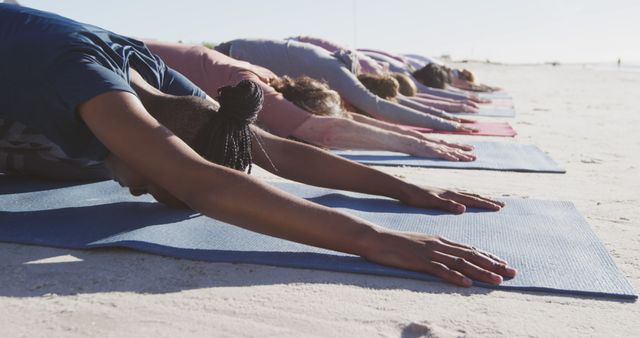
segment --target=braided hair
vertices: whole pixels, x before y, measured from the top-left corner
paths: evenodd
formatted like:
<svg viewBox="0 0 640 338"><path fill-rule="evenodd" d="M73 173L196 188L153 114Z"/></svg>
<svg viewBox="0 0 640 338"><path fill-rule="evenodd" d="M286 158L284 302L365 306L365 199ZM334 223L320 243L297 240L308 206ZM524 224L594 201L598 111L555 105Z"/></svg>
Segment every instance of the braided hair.
<svg viewBox="0 0 640 338"><path fill-rule="evenodd" d="M251 152L251 143L252 133L249 125L256 121L257 113L262 109L263 99L262 89L254 82L244 79L235 86L226 86L219 89L217 98L219 106L203 98L195 96L176 96L165 94L158 95L147 90L143 87L133 85L142 103L152 116L196 151L199 155L212 162L238 170L244 171L248 168L250 173L252 159Z"/></svg>
<svg viewBox="0 0 640 338"><path fill-rule="evenodd" d="M220 104L220 108L197 132L191 146L203 157L212 162L238 170L251 172L252 157L251 152L251 141L252 135L249 125L256 121L258 112L262 109L264 99L262 90L255 82L248 80L242 80L235 86L227 86L219 88L217 99Z"/></svg>

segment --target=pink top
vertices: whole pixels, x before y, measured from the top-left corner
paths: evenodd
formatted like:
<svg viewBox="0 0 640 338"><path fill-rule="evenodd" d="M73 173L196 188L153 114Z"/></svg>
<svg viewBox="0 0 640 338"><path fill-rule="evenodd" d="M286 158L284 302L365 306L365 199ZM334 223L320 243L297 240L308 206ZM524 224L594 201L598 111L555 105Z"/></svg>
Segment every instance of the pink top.
<svg viewBox="0 0 640 338"><path fill-rule="evenodd" d="M258 124L274 134L283 137L288 137L303 123L310 117L310 113L298 107L286 99L278 92L268 84L269 80L277 77L274 73L265 68L231 58L218 52L199 45L188 45L176 43L171 43L149 40L144 40L145 43L152 53L156 54L169 66L187 77L211 97L216 97L218 88L228 85L233 85L244 79L252 80L259 84L264 92L264 102L263 109L258 116Z"/></svg>
<svg viewBox="0 0 640 338"><path fill-rule="evenodd" d="M358 58L360 65L361 70L363 73L367 73L379 75L384 75L388 70L379 62L362 53L357 53ZM301 42L312 44L316 46L320 47L332 53L342 49L343 50L349 49L348 48L327 40L319 38L307 36L299 36L291 39Z"/></svg>

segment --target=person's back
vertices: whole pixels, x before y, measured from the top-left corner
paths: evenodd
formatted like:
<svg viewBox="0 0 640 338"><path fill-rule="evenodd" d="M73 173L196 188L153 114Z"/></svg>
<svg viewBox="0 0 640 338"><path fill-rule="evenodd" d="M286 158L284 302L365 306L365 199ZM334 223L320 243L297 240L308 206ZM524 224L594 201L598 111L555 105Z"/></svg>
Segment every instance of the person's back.
<svg viewBox="0 0 640 338"><path fill-rule="evenodd" d="M410 74L409 70L407 65L402 62L395 59L384 54L371 50L367 50L359 49L358 51L363 53L369 57L382 63L388 64L389 71L396 72L407 74Z"/></svg>
<svg viewBox="0 0 640 338"><path fill-rule="evenodd" d="M340 50L350 50L357 54L358 60L362 73L374 74L381 76L388 73L388 65L377 61L364 54L328 40L320 38L308 36L300 36L287 39L304 43L308 43L322 48L331 53L334 53Z"/></svg>
<svg viewBox="0 0 640 338"><path fill-rule="evenodd" d="M207 93L214 97L218 88L247 79L256 82L263 89L265 102L263 109L258 116L258 124L276 135L283 137L290 137L295 130L310 117L309 113L295 106L268 84L278 76L266 68L235 59L203 46L197 46L148 40L144 42L152 52L158 55L169 65L187 77Z"/></svg>
<svg viewBox="0 0 640 338"><path fill-rule="evenodd" d="M403 55L409 64L416 70L421 68L429 64L433 63L438 65L442 65L445 66L443 62L437 59L428 56L415 54L405 54Z"/></svg>
<svg viewBox="0 0 640 338"><path fill-rule="evenodd" d="M169 73L163 62L150 53L143 43L88 24L84 24L50 13L14 5L0 4L0 73L2 77L0 84L0 119L4 128L0 130L1 156L5 158L0 169L22 171L25 166L36 167L35 163L47 159L52 163L68 160L76 160L87 165L101 160L108 154L108 150L91 132L77 115L78 105L100 94L110 91L134 92L128 81L130 67L136 69L149 84L156 88L163 88L175 95L190 95L205 96L200 90L178 75Z"/></svg>
<svg viewBox="0 0 640 338"><path fill-rule="evenodd" d="M145 45L155 54L159 56L168 65L175 69L195 83L204 91L208 93L216 92L218 88L228 85L231 83L236 83L243 79L239 74L245 72L253 73L260 80L268 83L272 79L278 77L271 71L263 67L254 65L247 62L235 59L218 52L214 50L210 50L203 46L189 45L177 43L171 43L152 40L144 40ZM199 58L202 61L198 63L193 61Z"/></svg>
<svg viewBox="0 0 640 338"><path fill-rule="evenodd" d="M236 59L241 60L267 68L279 76L287 75L292 77L307 76L318 79L324 79L330 75L330 70L338 70L345 65L330 53L322 48L310 44L289 40L244 39L238 39L227 42L230 44L229 56Z"/></svg>

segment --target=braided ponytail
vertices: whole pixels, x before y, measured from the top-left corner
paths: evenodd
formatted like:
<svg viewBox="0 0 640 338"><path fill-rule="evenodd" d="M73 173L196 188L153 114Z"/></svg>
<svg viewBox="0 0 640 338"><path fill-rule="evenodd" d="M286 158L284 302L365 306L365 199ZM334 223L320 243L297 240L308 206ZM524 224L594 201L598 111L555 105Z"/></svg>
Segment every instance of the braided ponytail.
<svg viewBox="0 0 640 338"><path fill-rule="evenodd" d="M256 121L257 115L262 108L264 98L262 89L254 82L249 80L243 80L235 86L226 86L219 89L217 99L220 104L220 108L198 131L192 144L193 148L202 156L212 162L238 170L251 172L252 157L251 152L251 131L249 125Z"/></svg>

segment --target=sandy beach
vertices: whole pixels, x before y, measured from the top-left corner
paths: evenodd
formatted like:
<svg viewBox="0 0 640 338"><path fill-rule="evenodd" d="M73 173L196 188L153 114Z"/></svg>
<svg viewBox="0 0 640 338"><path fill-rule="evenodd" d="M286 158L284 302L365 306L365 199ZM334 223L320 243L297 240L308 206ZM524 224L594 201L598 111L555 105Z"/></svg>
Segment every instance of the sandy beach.
<svg viewBox="0 0 640 338"><path fill-rule="evenodd" d="M464 289L444 284L361 275L238 264L218 264L167 258L122 249L79 251L0 243L0 337L145 337L185 337L189 336L250 337L267 336L290 337L314 336L331 337L460 337L498 336L521 337L640 337L640 301L633 302L474 288ZM519 65L468 64L484 82L504 87L513 95L519 116L510 121L519 134L515 139L494 138L503 142L533 143L548 153L568 170L565 175L407 168L379 168L414 182L450 188L459 188L497 197L515 197L572 201L586 218L636 291L640 291L640 110L637 100L640 89L640 72L575 65ZM442 138L465 141L473 138L447 135ZM274 178L262 170L255 170L255 176Z"/></svg>

